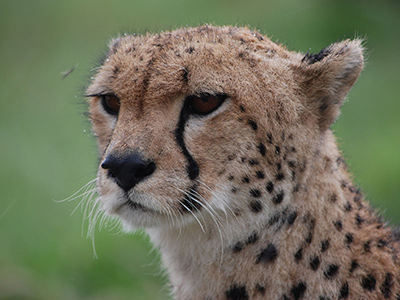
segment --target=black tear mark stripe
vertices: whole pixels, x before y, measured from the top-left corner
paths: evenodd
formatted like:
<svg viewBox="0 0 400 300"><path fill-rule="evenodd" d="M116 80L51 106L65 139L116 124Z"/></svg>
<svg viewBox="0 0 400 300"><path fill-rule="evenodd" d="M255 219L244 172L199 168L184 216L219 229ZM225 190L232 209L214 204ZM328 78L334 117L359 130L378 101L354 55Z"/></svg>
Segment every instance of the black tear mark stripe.
<svg viewBox="0 0 400 300"><path fill-rule="evenodd" d="M199 175L199 167L197 163L193 157L189 152L186 147L183 136L186 123L190 115L189 110L188 112L188 108L185 103L184 106L181 111L177 127L175 131L175 136L178 146L180 147L183 154L186 158L188 163L186 168L190 180L195 180Z"/></svg>
<svg viewBox="0 0 400 300"><path fill-rule="evenodd" d="M177 143L181 150L187 161L186 169L190 180L195 180L199 175L199 168L197 163L193 157L187 149L183 138L185 125L190 115L186 105L185 104L181 111L177 127L175 131L175 136ZM193 184L186 195L184 197L181 202L181 211L188 212L201 209L202 206L200 200L197 196L197 184Z"/></svg>

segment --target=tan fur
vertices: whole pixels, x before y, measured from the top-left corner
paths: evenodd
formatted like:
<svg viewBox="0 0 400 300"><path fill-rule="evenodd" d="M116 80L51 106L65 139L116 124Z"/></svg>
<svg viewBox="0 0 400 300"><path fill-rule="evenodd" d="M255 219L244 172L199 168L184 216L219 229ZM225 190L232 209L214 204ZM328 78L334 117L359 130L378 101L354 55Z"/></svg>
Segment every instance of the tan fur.
<svg viewBox="0 0 400 300"><path fill-rule="evenodd" d="M88 95L113 93L120 99L121 105L118 117L108 115L102 107L100 97L90 97L90 113L102 160L114 152L122 156L134 152L155 163L156 171L125 193L101 166L98 173L99 200L106 214L119 216L127 230L144 227L160 251L169 274L174 298L180 299L398 299L399 286L398 236L376 216L350 179L330 128L338 115L341 104L363 68L362 46L359 40L345 41L331 45L316 56L290 52L258 33L243 28L202 26L153 35L124 37L111 42L109 54L88 89ZM188 160L177 140L176 132L186 96L204 94L225 94L229 96L217 110L206 116L189 116L183 129L184 146L199 166L199 176L192 181L188 175ZM193 184L197 185L196 193L191 195L202 204L186 213L181 204ZM128 201L138 203L146 209L136 209L126 205Z"/></svg>

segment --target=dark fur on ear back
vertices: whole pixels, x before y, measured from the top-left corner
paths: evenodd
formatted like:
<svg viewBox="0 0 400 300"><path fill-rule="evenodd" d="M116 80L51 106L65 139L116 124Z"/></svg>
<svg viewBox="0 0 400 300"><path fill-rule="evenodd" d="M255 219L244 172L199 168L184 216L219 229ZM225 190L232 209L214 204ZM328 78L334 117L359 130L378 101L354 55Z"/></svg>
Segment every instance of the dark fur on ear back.
<svg viewBox="0 0 400 300"><path fill-rule="evenodd" d="M302 62L306 62L309 64L313 64L320 61L326 57L330 52L330 51L329 47L322 49L319 53L315 54L311 54L307 52L304 57L303 56Z"/></svg>
<svg viewBox="0 0 400 300"><path fill-rule="evenodd" d="M317 121L322 131L328 129L337 118L340 112L340 108L344 99L358 77L363 67L364 62L363 55L362 40L346 40L341 42L333 44L322 50L317 54L306 54L302 59L299 65L296 66L296 72L302 89L307 98L306 105L318 119Z"/></svg>

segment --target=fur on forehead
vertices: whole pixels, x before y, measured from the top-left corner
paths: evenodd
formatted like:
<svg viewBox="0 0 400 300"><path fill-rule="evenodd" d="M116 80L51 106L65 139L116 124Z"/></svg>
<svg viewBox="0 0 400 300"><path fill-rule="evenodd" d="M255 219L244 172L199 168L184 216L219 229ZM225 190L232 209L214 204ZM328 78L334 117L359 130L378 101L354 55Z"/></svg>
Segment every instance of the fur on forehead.
<svg viewBox="0 0 400 300"><path fill-rule="evenodd" d="M282 121L297 122L300 111L305 113L307 120L313 119L323 132L337 119L341 104L362 70L363 64L363 48L360 40L348 40L330 45L314 55L287 51L284 46L276 44L258 32L245 28L204 26L195 28L186 28L159 34L147 34L143 36L126 36L111 41L108 57L88 91L94 94L99 91L118 91L118 96L125 98L134 98L138 101L145 101L147 96L162 102L173 97L204 93L225 93L243 105L258 112L263 108L268 108L268 113L279 113Z"/></svg>
<svg viewBox="0 0 400 300"><path fill-rule="evenodd" d="M245 28L204 26L196 28L188 28L160 34L140 36L127 36L111 41L109 55L88 91L94 94L99 90L118 91L118 97L133 97L142 101L149 97L163 101L174 96L207 93L213 94L220 93L226 94L236 100L238 105L245 105L250 111L268 108L269 111L276 110L283 114L281 119L296 119L298 112L302 109L302 105L294 93L296 88L290 67L293 59L301 60L297 53L292 53L257 32ZM124 80L117 80L123 76Z"/></svg>

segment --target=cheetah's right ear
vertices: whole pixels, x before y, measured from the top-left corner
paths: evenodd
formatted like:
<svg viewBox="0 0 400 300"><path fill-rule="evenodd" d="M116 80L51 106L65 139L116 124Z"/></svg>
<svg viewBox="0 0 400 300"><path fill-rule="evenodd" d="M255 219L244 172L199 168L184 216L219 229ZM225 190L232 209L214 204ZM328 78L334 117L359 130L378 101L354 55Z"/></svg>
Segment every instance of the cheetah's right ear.
<svg viewBox="0 0 400 300"><path fill-rule="evenodd" d="M363 67L364 62L363 55L362 40L346 40L341 42L333 44L322 50L317 54L306 54L297 67L301 87L307 98L307 107L312 110L313 114L318 116L318 120L321 130L327 130L337 118L340 112L340 108L347 94L356 81Z"/></svg>

